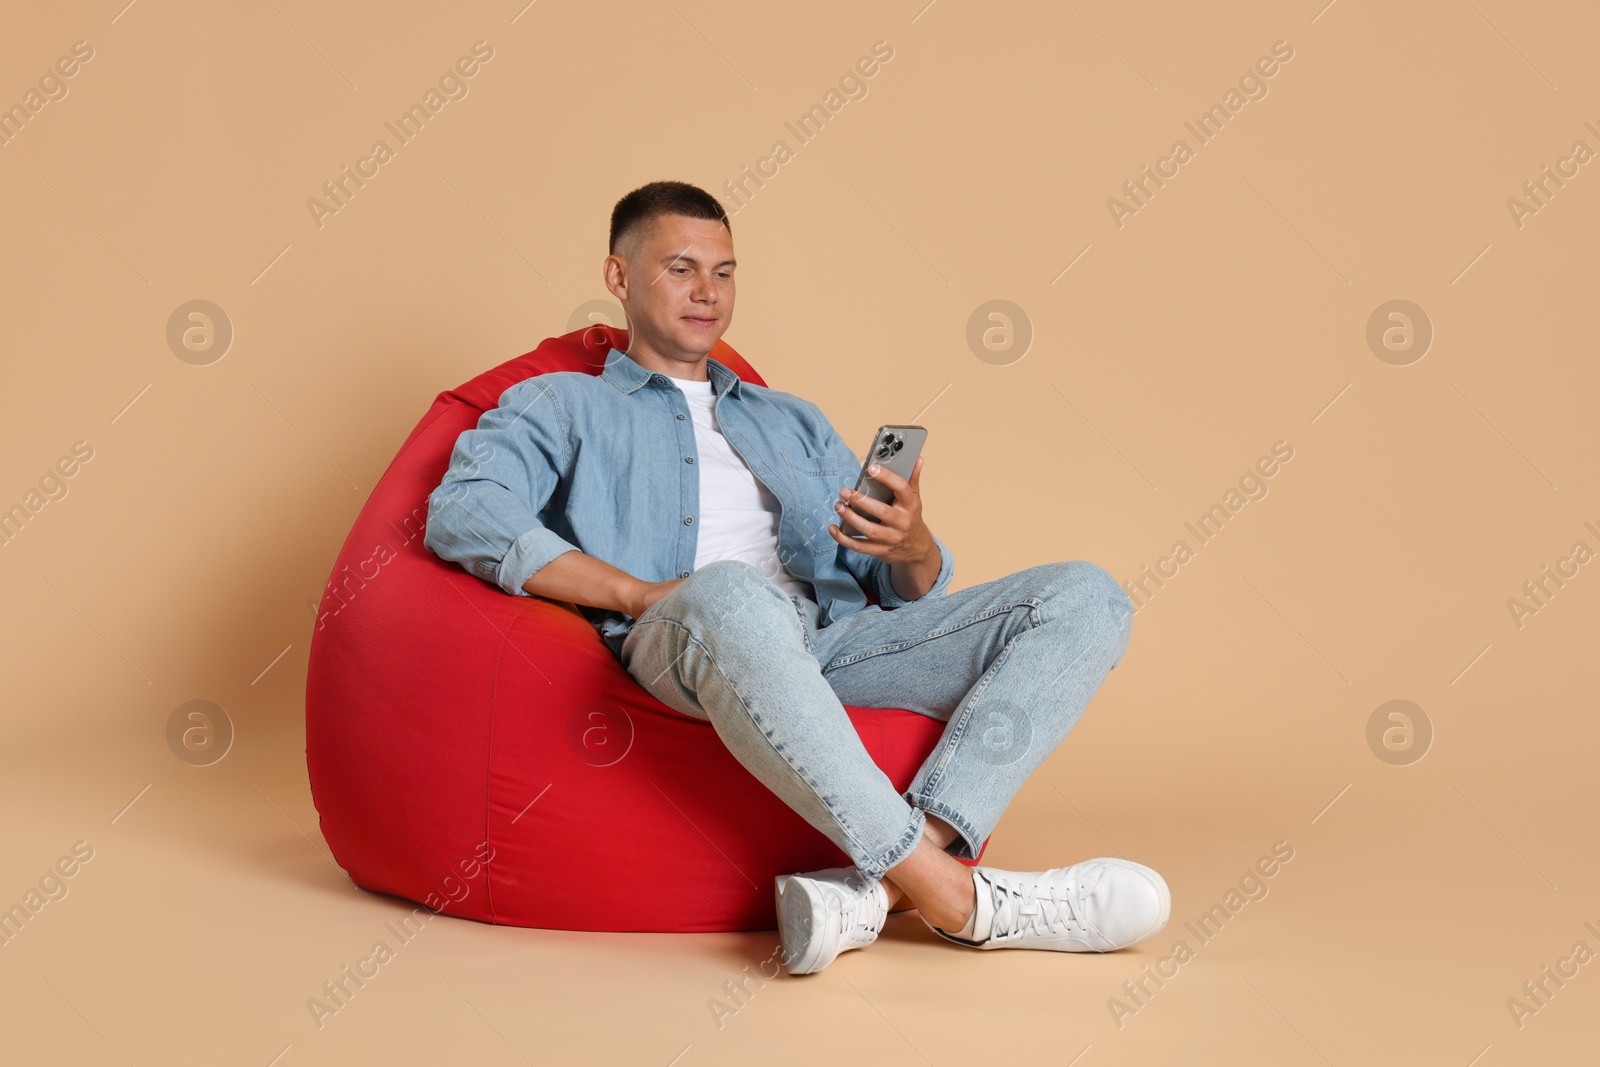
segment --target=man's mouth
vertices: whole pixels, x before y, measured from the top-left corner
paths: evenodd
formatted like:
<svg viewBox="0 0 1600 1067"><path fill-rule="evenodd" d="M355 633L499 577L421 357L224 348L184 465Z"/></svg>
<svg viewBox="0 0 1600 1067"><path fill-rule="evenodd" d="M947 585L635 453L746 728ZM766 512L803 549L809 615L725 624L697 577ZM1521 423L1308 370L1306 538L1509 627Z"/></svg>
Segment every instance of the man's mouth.
<svg viewBox="0 0 1600 1067"><path fill-rule="evenodd" d="M683 319L693 325L701 327L710 327L715 325L717 321L717 317L684 316Z"/></svg>

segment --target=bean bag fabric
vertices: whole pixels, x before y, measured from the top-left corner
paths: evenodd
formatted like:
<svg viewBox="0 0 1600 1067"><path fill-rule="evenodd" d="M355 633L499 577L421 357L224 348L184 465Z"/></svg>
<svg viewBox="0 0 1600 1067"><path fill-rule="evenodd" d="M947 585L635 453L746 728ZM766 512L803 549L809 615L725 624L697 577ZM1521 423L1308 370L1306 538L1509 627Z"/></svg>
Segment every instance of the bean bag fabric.
<svg viewBox="0 0 1600 1067"><path fill-rule="evenodd" d="M574 606L541 598L512 597L424 548L427 497L443 478L454 443L510 386L533 375L563 370L601 371L610 348L627 349L627 332L593 325L554 339L439 396L372 491L335 563L313 632L306 699L307 759L312 795L332 853L358 886L421 903L436 912L500 924L570 930L691 932L775 929L774 875L849 864L846 854L782 803L730 755L710 725L673 711L639 687ZM943 723L907 710L848 707L851 720L876 764L903 790L942 734ZM765 383L729 346L719 342L711 355L757 386Z"/></svg>

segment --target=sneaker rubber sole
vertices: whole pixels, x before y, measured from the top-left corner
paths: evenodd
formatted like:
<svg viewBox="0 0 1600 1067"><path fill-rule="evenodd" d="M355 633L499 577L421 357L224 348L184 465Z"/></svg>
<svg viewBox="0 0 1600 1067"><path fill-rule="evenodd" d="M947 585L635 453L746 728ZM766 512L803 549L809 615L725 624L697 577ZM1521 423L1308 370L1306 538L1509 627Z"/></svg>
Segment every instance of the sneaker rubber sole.
<svg viewBox="0 0 1600 1067"><path fill-rule="evenodd" d="M782 961L789 974L808 974L818 969L821 953L821 939L814 935L826 921L826 915L822 913L819 901L799 887L789 890L792 875L781 875L776 878L774 886L775 902L782 949Z"/></svg>

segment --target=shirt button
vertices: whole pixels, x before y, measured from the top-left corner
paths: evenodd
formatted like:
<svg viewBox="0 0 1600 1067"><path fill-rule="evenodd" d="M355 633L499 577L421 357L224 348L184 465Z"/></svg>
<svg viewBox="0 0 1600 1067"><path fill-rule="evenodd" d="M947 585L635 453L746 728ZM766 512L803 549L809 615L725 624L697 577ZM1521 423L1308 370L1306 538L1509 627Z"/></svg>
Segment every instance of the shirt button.
<svg viewBox="0 0 1600 1067"><path fill-rule="evenodd" d="M690 575L690 571L685 571L680 574L680 578L685 578Z"/></svg>
<svg viewBox="0 0 1600 1067"><path fill-rule="evenodd" d="M661 375L657 374L651 379L657 384L663 384L665 380Z"/></svg>
<svg viewBox="0 0 1600 1067"><path fill-rule="evenodd" d="M676 416L677 419L682 420L687 417L682 413L678 413Z"/></svg>
<svg viewBox="0 0 1600 1067"><path fill-rule="evenodd" d="M688 516L683 520L685 525L692 525L694 520L692 516Z"/></svg>
<svg viewBox="0 0 1600 1067"><path fill-rule="evenodd" d="M695 458L691 456L692 457L685 457L686 463L691 464L691 465L695 463Z"/></svg>

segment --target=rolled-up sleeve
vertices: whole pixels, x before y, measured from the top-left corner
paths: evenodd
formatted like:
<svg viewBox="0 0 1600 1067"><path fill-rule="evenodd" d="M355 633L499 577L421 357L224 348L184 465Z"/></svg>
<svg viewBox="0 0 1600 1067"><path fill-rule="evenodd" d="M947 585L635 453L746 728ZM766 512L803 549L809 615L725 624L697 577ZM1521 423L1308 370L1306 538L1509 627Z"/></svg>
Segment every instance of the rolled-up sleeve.
<svg viewBox="0 0 1600 1067"><path fill-rule="evenodd" d="M911 602L897 594L892 585L891 566L877 557L840 546L844 565L864 589L871 591L882 609L893 609ZM833 427L820 408L812 403L824 442L826 453L835 463L840 473L841 484L854 486L864 460L855 454ZM935 583L923 597L946 595L953 575L953 557L947 545L935 535L934 540L940 554L940 569ZM836 523L848 533L851 528L834 513Z"/></svg>
<svg viewBox="0 0 1600 1067"><path fill-rule="evenodd" d="M891 609L911 603L897 594L892 587L890 566L884 564L879 560L873 558L872 562L879 565L876 569L877 597L880 607ZM953 575L953 557L947 545L935 534L934 540L940 554L941 563L939 572L934 584L920 599L945 595Z"/></svg>
<svg viewBox="0 0 1600 1067"><path fill-rule="evenodd" d="M569 461L569 424L550 385L535 376L510 388L500 397L499 406L481 415L477 427L459 434L443 482L429 495L425 546L442 558L457 562L473 574L513 595L529 595L522 585L542 567L564 552L582 550L545 527L537 517L555 492Z"/></svg>

